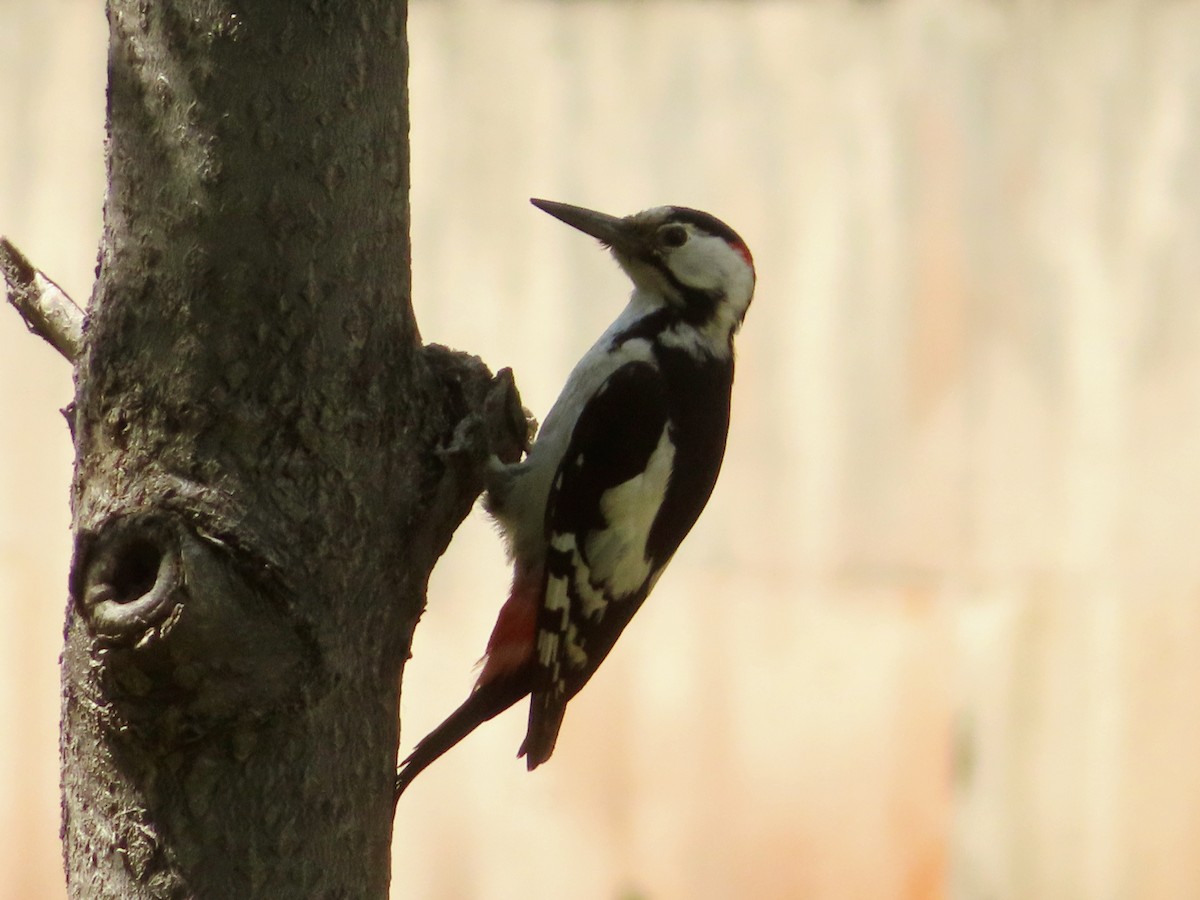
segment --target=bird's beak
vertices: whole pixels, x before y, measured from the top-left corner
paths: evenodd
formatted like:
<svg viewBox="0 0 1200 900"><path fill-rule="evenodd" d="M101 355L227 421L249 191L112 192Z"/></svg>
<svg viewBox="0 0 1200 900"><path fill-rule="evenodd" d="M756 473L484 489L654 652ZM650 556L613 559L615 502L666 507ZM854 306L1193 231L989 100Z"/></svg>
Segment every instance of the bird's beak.
<svg viewBox="0 0 1200 900"><path fill-rule="evenodd" d="M628 220L573 205L541 199L530 198L533 205L563 222L597 239L620 253L636 258L645 253L645 241L639 230Z"/></svg>

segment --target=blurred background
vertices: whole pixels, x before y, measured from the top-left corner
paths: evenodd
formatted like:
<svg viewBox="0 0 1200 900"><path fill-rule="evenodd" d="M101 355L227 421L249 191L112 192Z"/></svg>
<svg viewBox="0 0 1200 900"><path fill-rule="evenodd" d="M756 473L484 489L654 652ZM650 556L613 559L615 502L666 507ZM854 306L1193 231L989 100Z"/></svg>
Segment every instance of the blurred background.
<svg viewBox="0 0 1200 900"><path fill-rule="evenodd" d="M396 898L1200 898L1200 141L1200 2L927 0L797 2L411 1L414 297L423 336L514 367L527 406L544 416L570 366L622 306L628 283L597 245L528 206L535 195L623 214L665 202L702 207L731 223L755 251L759 290L740 339L733 428L724 473L706 513L619 647L571 709L553 762L530 776L516 759L524 712L498 718L421 777L400 804L395 831ZM0 898L62 897L57 788L58 664L69 545L67 499L72 453L59 409L71 399L70 369L6 308L0 312ZM0 229L80 301L89 295L101 222L106 24L99 2L0 0ZM403 688L404 751L465 696L509 578L499 543L483 513L470 516L435 575Z"/></svg>

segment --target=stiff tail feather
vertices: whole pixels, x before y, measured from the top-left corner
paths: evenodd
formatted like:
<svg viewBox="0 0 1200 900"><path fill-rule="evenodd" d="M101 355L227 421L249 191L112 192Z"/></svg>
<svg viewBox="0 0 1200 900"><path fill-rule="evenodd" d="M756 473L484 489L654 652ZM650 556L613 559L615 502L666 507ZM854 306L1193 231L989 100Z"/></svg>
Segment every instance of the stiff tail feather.
<svg viewBox="0 0 1200 900"><path fill-rule="evenodd" d="M477 726L504 711L530 693L532 680L526 673L518 672L508 677L498 678L478 686L465 701L451 715L429 734L418 742L412 753L401 764L396 779L395 796L397 800L418 774L472 732Z"/></svg>
<svg viewBox="0 0 1200 900"><path fill-rule="evenodd" d="M528 771L532 770L549 759L554 750L565 712L567 697L552 690L534 693L531 702L527 733L518 753L518 757L525 757Z"/></svg>

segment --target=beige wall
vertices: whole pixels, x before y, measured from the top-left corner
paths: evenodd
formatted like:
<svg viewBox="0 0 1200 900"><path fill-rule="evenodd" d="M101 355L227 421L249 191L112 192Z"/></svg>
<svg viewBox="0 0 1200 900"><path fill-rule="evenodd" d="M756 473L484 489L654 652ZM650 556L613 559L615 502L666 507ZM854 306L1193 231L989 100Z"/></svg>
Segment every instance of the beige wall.
<svg viewBox="0 0 1200 900"><path fill-rule="evenodd" d="M1200 260L1200 3L896 0L892 3L415 1L411 10L415 296L424 336L515 367L527 404L543 415L568 367L620 306L626 285L601 251L525 204L531 194L624 212L668 201L707 208L733 223L755 250L760 289L742 337L729 458L710 508L622 644L571 710L554 762L530 777L515 759L523 718L514 712L491 724L423 776L405 797L396 824L397 896L424 898L1179 898L1200 896L1200 572ZM56 805L57 654L64 596L70 447L58 410L70 397L68 369L0 309L0 898L61 896ZM79 299L89 292L102 197L103 13L84 0L0 3L0 228ZM405 749L463 697L507 582L501 550L481 513L466 523L435 576L405 688Z"/></svg>

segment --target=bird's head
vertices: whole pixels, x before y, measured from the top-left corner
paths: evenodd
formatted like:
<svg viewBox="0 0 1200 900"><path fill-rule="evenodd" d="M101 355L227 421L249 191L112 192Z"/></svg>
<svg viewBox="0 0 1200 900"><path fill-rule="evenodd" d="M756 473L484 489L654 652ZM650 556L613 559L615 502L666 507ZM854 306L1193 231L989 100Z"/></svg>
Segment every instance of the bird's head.
<svg viewBox="0 0 1200 900"><path fill-rule="evenodd" d="M755 272L750 251L736 232L724 223L708 213L686 207L670 206L657 207L622 218L563 203L533 198L533 205L604 243L633 282L638 293L675 311L682 321L717 338L721 331L727 340L742 322L755 290Z"/></svg>

